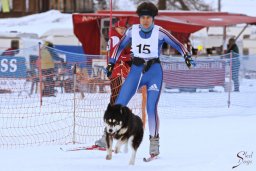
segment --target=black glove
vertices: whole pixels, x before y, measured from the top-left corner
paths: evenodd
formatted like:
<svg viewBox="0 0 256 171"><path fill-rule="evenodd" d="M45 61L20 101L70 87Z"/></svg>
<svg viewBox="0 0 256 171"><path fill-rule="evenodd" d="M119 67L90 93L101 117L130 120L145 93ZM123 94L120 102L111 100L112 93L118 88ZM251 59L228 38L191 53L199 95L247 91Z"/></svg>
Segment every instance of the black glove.
<svg viewBox="0 0 256 171"><path fill-rule="evenodd" d="M132 60L128 61L126 62L131 68L132 64Z"/></svg>
<svg viewBox="0 0 256 171"><path fill-rule="evenodd" d="M105 70L108 78L109 77L110 77L112 73L114 66L114 64L113 63L109 63L106 68Z"/></svg>
<svg viewBox="0 0 256 171"><path fill-rule="evenodd" d="M192 58L191 57L191 56L186 54L184 57L185 61L186 64L188 68L191 68L191 66L195 67L196 65L196 64Z"/></svg>

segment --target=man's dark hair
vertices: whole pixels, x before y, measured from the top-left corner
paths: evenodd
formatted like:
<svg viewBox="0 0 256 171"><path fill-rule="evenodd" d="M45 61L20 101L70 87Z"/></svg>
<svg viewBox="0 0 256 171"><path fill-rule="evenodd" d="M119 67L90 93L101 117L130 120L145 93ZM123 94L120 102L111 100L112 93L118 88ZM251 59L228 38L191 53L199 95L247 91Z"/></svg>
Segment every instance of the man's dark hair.
<svg viewBox="0 0 256 171"><path fill-rule="evenodd" d="M153 17L156 17L154 16L158 15L158 9L153 3L149 2L144 2L140 4L137 8L136 13L140 16L145 15L149 15Z"/></svg>
<svg viewBox="0 0 256 171"><path fill-rule="evenodd" d="M11 48L14 49L19 49L19 40L12 40L11 43Z"/></svg>

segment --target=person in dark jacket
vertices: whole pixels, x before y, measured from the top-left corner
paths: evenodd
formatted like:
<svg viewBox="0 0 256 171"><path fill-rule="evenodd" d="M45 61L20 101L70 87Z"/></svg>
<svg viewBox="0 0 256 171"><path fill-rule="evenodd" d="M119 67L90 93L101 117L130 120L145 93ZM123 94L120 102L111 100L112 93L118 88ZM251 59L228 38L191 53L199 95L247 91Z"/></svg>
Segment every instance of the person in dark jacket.
<svg viewBox="0 0 256 171"><path fill-rule="evenodd" d="M44 88L42 94L43 92L43 96L54 96L54 79L53 81L54 73L54 63L52 55L49 48L52 48L53 46L53 44L49 42L45 42L44 45L41 50L41 67L42 71L43 81Z"/></svg>
<svg viewBox="0 0 256 171"><path fill-rule="evenodd" d="M11 43L11 47L5 50L1 55L4 56L14 56L19 52L18 48L19 50L19 41L17 40L12 40Z"/></svg>
<svg viewBox="0 0 256 171"><path fill-rule="evenodd" d="M113 69L112 74L110 80L111 94L110 99L110 103L112 106L115 102L121 89L121 87L125 78L127 77L130 70L131 62L131 49L128 45L120 55L120 56L114 68ZM122 38L126 30L126 20L120 20L115 23L113 30L112 28L112 34L109 40L108 45L111 56L113 53L115 48L118 44ZM103 135L99 140L95 141L95 145L106 148L106 136L105 131Z"/></svg>
<svg viewBox="0 0 256 171"><path fill-rule="evenodd" d="M235 92L239 92L239 74L240 64L239 55L239 51L238 47L234 38L230 38L229 40L227 53L232 53L232 79L234 83L234 90Z"/></svg>
<svg viewBox="0 0 256 171"><path fill-rule="evenodd" d="M58 57L58 56L54 48L54 47L53 43L46 41L41 49L41 65L44 87L43 92L43 96L55 96L54 93L54 89L55 85L54 78L55 73L54 71L55 65L55 61L61 61L62 64L64 61L62 58Z"/></svg>

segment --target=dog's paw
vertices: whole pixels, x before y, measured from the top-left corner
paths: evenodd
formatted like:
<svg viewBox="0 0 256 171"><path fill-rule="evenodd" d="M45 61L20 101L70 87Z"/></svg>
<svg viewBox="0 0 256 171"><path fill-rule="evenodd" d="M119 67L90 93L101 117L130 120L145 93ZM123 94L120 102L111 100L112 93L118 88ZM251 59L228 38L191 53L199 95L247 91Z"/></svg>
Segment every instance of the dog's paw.
<svg viewBox="0 0 256 171"><path fill-rule="evenodd" d="M134 165L135 164L135 160L131 160L129 163L129 165Z"/></svg>
<svg viewBox="0 0 256 171"><path fill-rule="evenodd" d="M120 153L120 148L118 148L116 147L114 152L117 154L118 153Z"/></svg>
<svg viewBox="0 0 256 171"><path fill-rule="evenodd" d="M106 158L106 160L111 160L112 158L112 156L111 155L107 155Z"/></svg>

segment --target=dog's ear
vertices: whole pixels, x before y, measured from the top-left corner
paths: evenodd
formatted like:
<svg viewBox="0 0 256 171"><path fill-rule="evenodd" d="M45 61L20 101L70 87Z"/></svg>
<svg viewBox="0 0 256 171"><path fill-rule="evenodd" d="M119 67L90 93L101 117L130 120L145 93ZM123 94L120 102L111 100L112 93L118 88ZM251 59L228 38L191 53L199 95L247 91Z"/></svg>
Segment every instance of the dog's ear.
<svg viewBox="0 0 256 171"><path fill-rule="evenodd" d="M108 110L110 110L112 106L109 102L107 109Z"/></svg>
<svg viewBox="0 0 256 171"><path fill-rule="evenodd" d="M130 121L131 117L130 118L131 111L128 107L124 106L122 106L120 110L122 110L119 112L121 112L123 123L123 125L125 128Z"/></svg>
<svg viewBox="0 0 256 171"><path fill-rule="evenodd" d="M109 102L107 109L105 110L103 118L105 122L105 119L107 115L108 112L110 111L112 107L110 103Z"/></svg>
<svg viewBox="0 0 256 171"><path fill-rule="evenodd" d="M124 106L122 106L120 112L122 114L129 114L131 111L128 107Z"/></svg>

